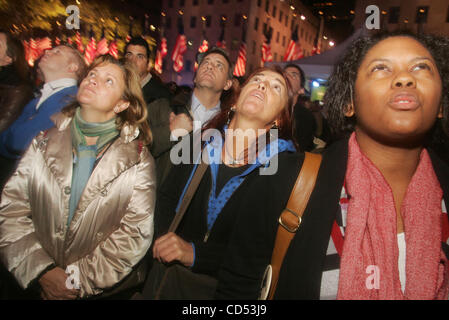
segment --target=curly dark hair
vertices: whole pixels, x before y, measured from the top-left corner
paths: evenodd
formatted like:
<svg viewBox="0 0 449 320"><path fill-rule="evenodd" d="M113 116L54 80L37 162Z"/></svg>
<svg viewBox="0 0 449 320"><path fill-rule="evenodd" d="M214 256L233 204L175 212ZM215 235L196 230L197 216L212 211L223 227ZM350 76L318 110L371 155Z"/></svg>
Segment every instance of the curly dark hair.
<svg viewBox="0 0 449 320"><path fill-rule="evenodd" d="M365 56L372 47L381 41L388 38L401 36L410 37L421 43L430 53L434 59L442 81L442 94L441 101L443 108L443 119L438 120L435 127L440 126L444 128L448 128L449 98L449 38L441 36L426 34L421 34L417 35L407 31L402 30L394 32L380 32L374 35L360 38L353 42L353 43L336 66L329 80L329 86L324 97L324 103L327 109L329 122L334 138L339 138L346 137L355 129L356 119L355 115L349 118L345 116L345 112L354 99L354 88L359 68ZM435 137L435 129L431 135L432 139L429 142L439 138Z"/></svg>

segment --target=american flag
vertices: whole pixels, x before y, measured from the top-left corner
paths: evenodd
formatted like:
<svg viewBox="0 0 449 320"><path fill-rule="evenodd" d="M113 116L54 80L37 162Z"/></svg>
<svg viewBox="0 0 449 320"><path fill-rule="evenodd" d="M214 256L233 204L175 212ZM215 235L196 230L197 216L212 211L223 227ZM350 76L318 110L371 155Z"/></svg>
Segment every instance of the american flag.
<svg viewBox="0 0 449 320"><path fill-rule="evenodd" d="M201 45L198 50L198 52L202 53L207 51L208 49L208 41L204 39Z"/></svg>
<svg viewBox="0 0 449 320"><path fill-rule="evenodd" d="M320 47L318 43L319 33L317 33L317 35L314 41L314 44L312 50L311 55L320 54Z"/></svg>
<svg viewBox="0 0 449 320"><path fill-rule="evenodd" d="M163 59L167 54L168 52L167 45L167 40L164 36L161 41L161 54Z"/></svg>
<svg viewBox="0 0 449 320"><path fill-rule="evenodd" d="M270 43L269 43L266 41L264 41L262 47L262 63L269 62L273 61L273 56L272 56Z"/></svg>
<svg viewBox="0 0 449 320"><path fill-rule="evenodd" d="M78 30L76 33L75 41L77 46L77 47L79 51L79 52L83 53L84 51L84 47L82 41L81 35L80 34Z"/></svg>
<svg viewBox="0 0 449 320"><path fill-rule="evenodd" d="M155 69L158 73L162 74L163 58L166 56L167 52L167 41L165 37L164 36L161 40L160 47L157 51L156 54L155 65Z"/></svg>
<svg viewBox="0 0 449 320"><path fill-rule="evenodd" d="M206 52L208 49L208 42L205 38L202 43L198 49L198 52L201 53ZM195 62L194 69L195 72L198 68L198 64L199 63Z"/></svg>
<svg viewBox="0 0 449 320"><path fill-rule="evenodd" d="M39 57L39 53L37 47L37 43L35 39L31 38L29 42L30 54L30 60L28 61L31 66L35 65L34 64L34 61Z"/></svg>
<svg viewBox="0 0 449 320"><path fill-rule="evenodd" d="M37 53L36 44L35 40L32 38L27 42L25 39L23 42L24 47L25 51L25 58L29 65L29 66L33 66L35 61L37 57Z"/></svg>
<svg viewBox="0 0 449 320"><path fill-rule="evenodd" d="M184 34L179 34L177 37L175 46L173 50L172 57L173 64L173 68L176 72L180 72L183 68L183 55L187 49L186 42L186 38Z"/></svg>
<svg viewBox="0 0 449 320"><path fill-rule="evenodd" d="M126 42L129 42L131 40L132 36L132 29L133 25L132 27L133 20L131 19L129 26L129 30L127 35L126 38Z"/></svg>
<svg viewBox="0 0 449 320"><path fill-rule="evenodd" d="M61 39L58 37L56 37L54 42L55 44L55 46L59 46L61 43Z"/></svg>
<svg viewBox="0 0 449 320"><path fill-rule="evenodd" d="M117 41L115 38L111 43L109 47L109 49L108 53L113 57L116 59L118 59L118 52Z"/></svg>
<svg viewBox="0 0 449 320"><path fill-rule="evenodd" d="M295 26L294 30L291 37L287 50L284 56L284 61L291 61L299 59L303 57L303 54L302 49L299 43L298 38L297 26Z"/></svg>
<svg viewBox="0 0 449 320"><path fill-rule="evenodd" d="M86 48L84 58L87 65L90 65L93 61L95 59L96 53L96 40L91 26L90 35L90 40Z"/></svg>
<svg viewBox="0 0 449 320"><path fill-rule="evenodd" d="M236 64L234 69L234 73L233 74L238 77L241 77L245 75L246 63L247 60L246 55L246 43L244 42L242 42L240 47L238 56Z"/></svg>
<svg viewBox="0 0 449 320"><path fill-rule="evenodd" d="M72 45L73 43L72 39L69 37L67 39L67 44Z"/></svg>
<svg viewBox="0 0 449 320"><path fill-rule="evenodd" d="M243 23L242 28L242 41L239 50L237 61L234 70L233 75L238 76L236 77L241 77L245 75L246 65L247 58L246 57L247 52L246 51L246 45L245 41L246 35L246 23Z"/></svg>
<svg viewBox="0 0 449 320"><path fill-rule="evenodd" d="M176 39L175 47L174 47L171 58L173 62L173 68L176 72L180 72L183 68L183 56L187 49L186 42L186 38L184 34L184 29L182 21L182 18L180 18L178 27L179 29L179 33Z"/></svg>
<svg viewBox="0 0 449 320"><path fill-rule="evenodd" d="M52 42L50 38L49 37L46 37L42 38L37 40L39 41L36 41L37 47L37 49L39 53L39 55L43 53L44 51L52 48Z"/></svg>
<svg viewBox="0 0 449 320"><path fill-rule="evenodd" d="M109 54L116 59L118 59L118 55L117 38L117 27L114 34L114 40L110 43L109 48L108 54Z"/></svg>
<svg viewBox="0 0 449 320"><path fill-rule="evenodd" d="M271 47L270 45L272 33L272 28L268 27L265 33L264 32L265 38L265 39L262 46L262 63L269 62L273 61L273 57L271 51Z"/></svg>
<svg viewBox="0 0 449 320"><path fill-rule="evenodd" d="M96 56L104 55L108 53L109 50L108 45L108 41L105 36L105 33L104 28L103 26L101 38L97 45Z"/></svg>

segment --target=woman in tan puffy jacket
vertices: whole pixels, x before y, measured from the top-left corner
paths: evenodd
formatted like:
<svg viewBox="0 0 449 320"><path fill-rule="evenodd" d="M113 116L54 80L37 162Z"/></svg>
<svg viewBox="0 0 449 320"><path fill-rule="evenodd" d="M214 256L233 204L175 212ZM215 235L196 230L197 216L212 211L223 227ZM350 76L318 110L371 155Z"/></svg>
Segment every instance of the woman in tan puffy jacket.
<svg viewBox="0 0 449 320"><path fill-rule="evenodd" d="M14 174L3 190L0 207L0 259L24 289L36 285L43 299L69 299L107 296L134 287L143 281L142 261L151 243L153 235L153 216L155 197L155 171L154 160L145 145L151 142L151 132L146 120L147 113L137 76L132 68L108 56L101 56L90 66L88 74L80 84L76 103L70 105L54 118L56 127L40 134L33 141Z"/></svg>

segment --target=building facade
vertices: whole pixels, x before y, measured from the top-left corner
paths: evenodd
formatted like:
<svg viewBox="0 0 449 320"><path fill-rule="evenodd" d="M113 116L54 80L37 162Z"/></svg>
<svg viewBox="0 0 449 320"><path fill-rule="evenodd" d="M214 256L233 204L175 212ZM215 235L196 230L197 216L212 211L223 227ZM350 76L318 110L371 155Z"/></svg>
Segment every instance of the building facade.
<svg viewBox="0 0 449 320"><path fill-rule="evenodd" d="M358 28L364 25L367 15L365 11L368 5L376 5L380 10L380 28L384 30L392 31L400 29L408 29L414 32L419 32L430 33L449 36L449 1L445 0L357 0L355 8L355 17L353 21L354 28Z"/></svg>
<svg viewBox="0 0 449 320"><path fill-rule="evenodd" d="M220 40L222 33L222 28L224 24L224 38L226 49L230 55L231 61L236 62L242 38L243 24L246 24L246 49L247 55L246 76L261 65L261 48L265 39L264 32L267 28L272 27L271 50L274 61L282 61L291 37L293 28L298 25L298 37L305 57L310 55L320 28L320 19L312 14L309 10L298 1L276 0L168 0L163 2L162 7L163 18L162 23L163 33L167 40L168 53L164 59L162 77L165 82L174 81L181 85L193 85L194 68L197 52L204 38L209 42L209 47L214 46ZM187 40L187 50L184 56L184 69L177 74L173 69L171 55L179 31L178 24L181 18ZM321 52L329 48L328 40L322 41ZM321 35L325 36L325 28Z"/></svg>

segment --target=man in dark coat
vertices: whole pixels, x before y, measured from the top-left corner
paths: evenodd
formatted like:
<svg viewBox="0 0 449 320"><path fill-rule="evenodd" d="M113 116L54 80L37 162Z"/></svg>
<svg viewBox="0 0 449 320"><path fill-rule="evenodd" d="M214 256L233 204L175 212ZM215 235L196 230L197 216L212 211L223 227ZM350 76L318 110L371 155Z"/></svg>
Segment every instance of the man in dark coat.
<svg viewBox="0 0 449 320"><path fill-rule="evenodd" d="M300 98L304 93L305 76L303 70L298 66L294 64L288 64L284 69L284 70L291 85L294 96L292 117L293 121L294 135L299 146L300 151L310 151L315 148L313 141L316 128L316 123L315 118L310 110L307 109L303 104Z"/></svg>

